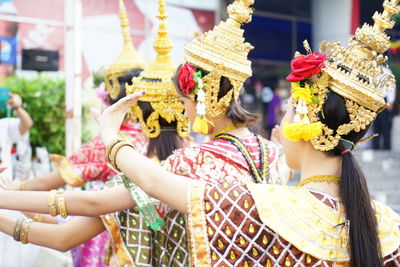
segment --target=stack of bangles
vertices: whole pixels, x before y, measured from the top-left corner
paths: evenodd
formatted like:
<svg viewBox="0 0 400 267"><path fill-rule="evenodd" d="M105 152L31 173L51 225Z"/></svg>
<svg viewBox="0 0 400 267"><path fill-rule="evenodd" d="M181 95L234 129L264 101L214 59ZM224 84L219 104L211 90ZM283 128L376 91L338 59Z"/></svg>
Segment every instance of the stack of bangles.
<svg viewBox="0 0 400 267"><path fill-rule="evenodd" d="M15 241L19 241L24 244L27 244L28 242L28 234L30 225L33 221L30 219L23 219L19 218L16 223L14 228L14 232L13 236Z"/></svg>
<svg viewBox="0 0 400 267"><path fill-rule="evenodd" d="M60 190L51 190L50 193L48 200L49 214L54 217L58 215L65 219L68 216L66 207L66 203L65 199L63 195L64 191L63 189L58 189Z"/></svg>
<svg viewBox="0 0 400 267"><path fill-rule="evenodd" d="M116 157L118 152L122 147L127 146L131 147L134 149L136 149L134 145L130 142L127 140L121 139L117 139L112 141L107 145L106 152L106 160L111 164L113 168L119 172L121 172L116 163Z"/></svg>

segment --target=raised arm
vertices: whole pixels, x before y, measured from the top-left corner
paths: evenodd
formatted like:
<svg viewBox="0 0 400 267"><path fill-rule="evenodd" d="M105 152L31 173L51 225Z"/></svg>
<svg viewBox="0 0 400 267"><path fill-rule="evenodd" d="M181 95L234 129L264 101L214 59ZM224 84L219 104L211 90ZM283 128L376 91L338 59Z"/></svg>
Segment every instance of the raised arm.
<svg viewBox="0 0 400 267"><path fill-rule="evenodd" d="M21 135L23 135L30 130L30 129L33 125L33 123L32 119L26 110L22 108L22 100L20 96L19 95L10 93L10 98L7 103L8 104L13 108L17 115L20 120L19 130Z"/></svg>
<svg viewBox="0 0 400 267"><path fill-rule="evenodd" d="M104 226L100 218L96 217L76 217L66 224L60 225L34 222L30 225L27 238L29 243L54 249L60 251L65 252L91 239L105 230ZM17 219L12 217L7 216L0 214L0 231L8 235L13 236Z"/></svg>
<svg viewBox="0 0 400 267"><path fill-rule="evenodd" d="M67 213L70 215L97 216L122 210L132 208L134 204L129 192L124 186L117 186L117 187L99 191L67 191L63 193L65 200ZM0 209L6 209L24 211L47 214L49 214L49 207L48 203L50 192L15 191L2 191L0 194Z"/></svg>
<svg viewBox="0 0 400 267"><path fill-rule="evenodd" d="M186 193L190 185L191 181L185 178L171 173L165 170L153 161L143 156L132 148L128 146L124 146L116 151L115 162L119 169L133 182L151 196L169 205L175 209L182 212L186 212ZM109 144L114 140L119 139L118 134L118 130L126 114L130 108L144 93L135 93L124 98L108 108L101 115L97 110L92 110L93 113L100 126L102 139L105 144Z"/></svg>

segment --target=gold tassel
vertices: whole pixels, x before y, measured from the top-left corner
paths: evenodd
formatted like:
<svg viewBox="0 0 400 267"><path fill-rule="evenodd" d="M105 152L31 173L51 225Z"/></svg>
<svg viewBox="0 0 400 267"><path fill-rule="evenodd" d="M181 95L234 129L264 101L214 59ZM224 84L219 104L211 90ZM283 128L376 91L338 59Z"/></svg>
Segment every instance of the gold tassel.
<svg viewBox="0 0 400 267"><path fill-rule="evenodd" d="M205 135L209 134L208 133L208 121L204 116L202 119L201 117L200 128L200 133L204 134Z"/></svg>
<svg viewBox="0 0 400 267"><path fill-rule="evenodd" d="M197 115L193 124L192 130L194 131L192 132L200 133L206 135L209 133L208 124L210 124L213 126L215 125L204 116L198 115Z"/></svg>
<svg viewBox="0 0 400 267"><path fill-rule="evenodd" d="M193 132L200 133L201 131L201 117L198 116L197 115L193 124L193 129L192 127Z"/></svg>

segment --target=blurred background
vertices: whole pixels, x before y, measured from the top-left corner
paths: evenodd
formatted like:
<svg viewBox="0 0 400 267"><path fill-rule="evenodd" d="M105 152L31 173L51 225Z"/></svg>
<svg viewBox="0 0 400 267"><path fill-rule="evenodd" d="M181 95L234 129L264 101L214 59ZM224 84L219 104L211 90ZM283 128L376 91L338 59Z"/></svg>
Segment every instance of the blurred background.
<svg viewBox="0 0 400 267"><path fill-rule="evenodd" d="M118 13L118 0L0 0L0 86L22 96L25 108L31 115L35 123L30 133L33 164L41 165L44 173L51 166L43 160L47 152L70 155L96 133L96 128L88 114L88 109L94 106L99 107L101 102L96 96L97 78L103 68L112 63L122 47L122 37ZM249 54L253 64L253 77L247 81L241 100L248 108L262 115L264 128L268 133L280 120L285 110L285 102L289 95L290 85L284 79L290 71L290 61L297 50L304 53L303 42L306 38L316 52L321 41L340 41L345 45L358 26L364 23L373 23L371 18L375 11L382 11L382 0L255 0L253 21L244 26L246 39L256 48ZM356 153L368 176L370 188L374 197L392 206L396 211L400 212L400 177L400 111L399 82L384 94L389 106L371 130L371 134L380 133L379 137L361 146ZM226 8L233 0L166 0L169 31L175 45L172 54L176 64L182 62L184 45L192 39L196 33L209 30L222 19L227 17ZM132 39L138 51L149 61L153 58L152 41L157 31L157 0L125 0ZM400 23L388 32L392 39L387 68L400 82ZM0 104L0 117L8 116ZM393 19L400 22L400 15Z"/></svg>

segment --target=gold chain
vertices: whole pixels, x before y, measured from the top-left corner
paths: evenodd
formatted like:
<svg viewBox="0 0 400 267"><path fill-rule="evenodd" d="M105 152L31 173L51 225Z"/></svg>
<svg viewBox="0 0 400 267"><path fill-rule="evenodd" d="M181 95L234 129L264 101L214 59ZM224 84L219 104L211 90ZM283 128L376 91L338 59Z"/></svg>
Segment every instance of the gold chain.
<svg viewBox="0 0 400 267"><path fill-rule="evenodd" d="M212 139L216 139L214 138L224 133L226 133L230 131L239 128L233 124L230 124L226 126L215 134L213 135Z"/></svg>
<svg viewBox="0 0 400 267"><path fill-rule="evenodd" d="M321 175L319 176L313 176L306 179L302 181L299 185L299 186L303 186L310 183L314 182L319 183L325 182L326 183L336 183L336 184L340 183L340 176L330 175Z"/></svg>

